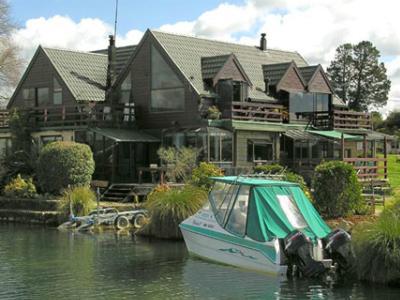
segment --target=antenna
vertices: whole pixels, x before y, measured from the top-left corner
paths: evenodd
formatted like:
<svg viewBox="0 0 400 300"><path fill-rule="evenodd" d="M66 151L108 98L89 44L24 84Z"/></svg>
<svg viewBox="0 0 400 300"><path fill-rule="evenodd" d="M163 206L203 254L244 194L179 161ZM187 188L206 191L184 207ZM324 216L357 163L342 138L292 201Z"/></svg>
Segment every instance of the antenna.
<svg viewBox="0 0 400 300"><path fill-rule="evenodd" d="M116 38L117 26L118 10L118 0L116 0L115 11L115 15L114 30L114 41Z"/></svg>

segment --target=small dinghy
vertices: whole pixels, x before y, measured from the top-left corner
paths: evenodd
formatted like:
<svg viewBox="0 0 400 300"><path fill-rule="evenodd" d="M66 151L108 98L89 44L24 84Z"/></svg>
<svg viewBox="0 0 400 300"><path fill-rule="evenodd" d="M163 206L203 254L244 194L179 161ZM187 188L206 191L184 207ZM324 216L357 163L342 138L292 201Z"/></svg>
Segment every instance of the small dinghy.
<svg viewBox="0 0 400 300"><path fill-rule="evenodd" d="M181 223L180 227L187 247L190 253L218 262L249 269L281 275L292 275L297 274L307 277L317 277L332 269L346 270L349 266L351 257L350 236L347 232L340 230L332 231L322 219L298 184L265 178L229 176L213 178L214 185L209 195L209 202L198 212Z"/></svg>

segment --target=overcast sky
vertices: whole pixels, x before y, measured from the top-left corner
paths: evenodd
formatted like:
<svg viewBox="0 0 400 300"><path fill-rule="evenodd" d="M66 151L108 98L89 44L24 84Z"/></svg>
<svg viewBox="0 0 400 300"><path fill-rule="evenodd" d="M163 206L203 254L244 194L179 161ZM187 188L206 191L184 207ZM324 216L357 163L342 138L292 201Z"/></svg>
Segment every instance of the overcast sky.
<svg viewBox="0 0 400 300"><path fill-rule="evenodd" d="M392 84L388 106L384 111L400 108L400 20L398 16L397 1L387 0L231 0L224 1L210 0L150 0L146 1L128 0L119 0L117 46L137 43L147 28L155 29L253 45L258 45L260 32L267 32L268 47L272 48L298 51L310 64L321 63L325 68L333 57L337 46L346 42L356 43L362 40L370 40L379 49L388 71ZM29 60L38 45L83 50L99 49L107 47L107 36L113 32L115 7L115 0L10 0L12 16L19 26L14 35L15 40L22 49L24 57Z"/></svg>

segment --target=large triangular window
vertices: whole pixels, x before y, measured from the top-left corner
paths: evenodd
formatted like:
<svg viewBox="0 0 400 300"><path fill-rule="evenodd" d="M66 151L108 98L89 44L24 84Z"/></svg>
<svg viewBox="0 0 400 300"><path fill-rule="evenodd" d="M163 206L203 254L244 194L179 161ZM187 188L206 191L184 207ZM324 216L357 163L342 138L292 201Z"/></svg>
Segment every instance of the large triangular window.
<svg viewBox="0 0 400 300"><path fill-rule="evenodd" d="M152 46L151 51L151 110L156 112L159 111L184 111L184 88L183 84L176 74L154 46Z"/></svg>

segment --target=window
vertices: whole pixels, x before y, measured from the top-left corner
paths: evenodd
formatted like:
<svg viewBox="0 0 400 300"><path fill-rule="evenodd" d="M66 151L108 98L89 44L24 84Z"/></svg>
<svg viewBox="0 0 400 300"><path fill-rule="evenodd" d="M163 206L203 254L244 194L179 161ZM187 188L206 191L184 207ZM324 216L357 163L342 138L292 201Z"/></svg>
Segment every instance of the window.
<svg viewBox="0 0 400 300"><path fill-rule="evenodd" d="M24 88L23 91L23 99L26 101L30 101L35 99L35 89L33 88Z"/></svg>
<svg viewBox="0 0 400 300"><path fill-rule="evenodd" d="M130 71L124 80L121 85L120 92L120 97L119 102L122 103L130 103L131 101L131 91L132 85L131 74Z"/></svg>
<svg viewBox="0 0 400 300"><path fill-rule="evenodd" d="M49 100L49 88L45 87L46 88L37 88L36 91L37 95L36 104L39 106L45 104L47 104Z"/></svg>
<svg viewBox="0 0 400 300"><path fill-rule="evenodd" d="M295 143L295 151L296 159L309 159L309 144L306 142L298 142L300 143Z"/></svg>
<svg viewBox="0 0 400 300"><path fill-rule="evenodd" d="M184 99L185 97L183 84L175 73L160 54L154 46L151 49L151 89L152 87L151 96L151 110L155 112L182 111L184 110Z"/></svg>
<svg viewBox="0 0 400 300"><path fill-rule="evenodd" d="M248 86L246 82L233 81L233 101L237 101L240 102L245 101L248 97Z"/></svg>
<svg viewBox="0 0 400 300"><path fill-rule="evenodd" d="M305 93L300 92L296 93L290 93L289 104L289 111L292 117L290 118L301 119L303 113L309 113L317 111L324 112L329 111L329 103L330 95L322 93Z"/></svg>
<svg viewBox="0 0 400 300"><path fill-rule="evenodd" d="M61 135L56 135L54 136L41 136L40 138L42 147L43 146L44 146L52 142L58 141L62 141L63 139Z"/></svg>
<svg viewBox="0 0 400 300"><path fill-rule="evenodd" d="M53 81L53 104L56 105L61 105L62 103L62 88L60 84L56 78L54 76Z"/></svg>
<svg viewBox="0 0 400 300"><path fill-rule="evenodd" d="M280 206L282 210L286 216L290 224L296 229L301 229L307 227L307 224L303 216L300 212L297 206L297 205L291 197L287 195L277 195L278 201Z"/></svg>
<svg viewBox="0 0 400 300"><path fill-rule="evenodd" d="M273 144L274 143L262 141L249 141L248 144L247 149L248 155L248 161L251 162L259 163L263 162L272 161L274 157Z"/></svg>
<svg viewBox="0 0 400 300"><path fill-rule="evenodd" d="M11 149L11 139L9 138L0 138L0 158L4 155L8 155L10 153Z"/></svg>
<svg viewBox="0 0 400 300"><path fill-rule="evenodd" d="M241 186L236 198L234 205L229 214L228 221L226 225L226 230L234 234L241 236L245 235L247 219L248 203L249 200L250 186Z"/></svg>
<svg viewBox="0 0 400 300"><path fill-rule="evenodd" d="M212 131L209 135L209 151L210 155L209 157L209 161L216 162L232 161L232 134L229 132L225 133L219 132L214 133Z"/></svg>

